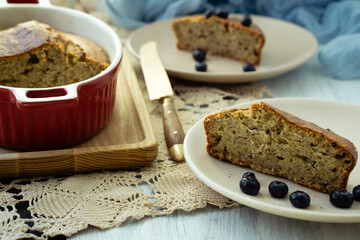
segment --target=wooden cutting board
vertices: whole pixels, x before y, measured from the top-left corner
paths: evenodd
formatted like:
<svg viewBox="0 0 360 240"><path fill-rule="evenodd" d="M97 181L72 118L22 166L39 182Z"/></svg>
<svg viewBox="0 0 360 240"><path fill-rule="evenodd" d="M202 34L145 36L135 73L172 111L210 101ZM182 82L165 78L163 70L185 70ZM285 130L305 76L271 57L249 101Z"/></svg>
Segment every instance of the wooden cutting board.
<svg viewBox="0 0 360 240"><path fill-rule="evenodd" d="M98 170L128 168L144 166L150 164L156 157L158 153L158 144L153 130L151 125L150 118L141 91L137 82L136 75L131 65L129 57L129 53L126 50L123 57L122 66L118 76L116 100L114 111L111 118L106 126L97 134L85 142L68 149L64 149L43 151L21 152L0 148L0 178L24 177L46 175L53 175L94 171Z"/></svg>

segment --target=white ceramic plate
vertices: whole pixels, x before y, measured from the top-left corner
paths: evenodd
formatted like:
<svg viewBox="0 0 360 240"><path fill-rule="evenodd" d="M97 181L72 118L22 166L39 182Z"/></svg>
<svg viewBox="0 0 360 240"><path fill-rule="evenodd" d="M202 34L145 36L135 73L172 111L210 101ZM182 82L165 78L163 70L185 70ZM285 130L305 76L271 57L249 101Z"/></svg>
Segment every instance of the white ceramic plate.
<svg viewBox="0 0 360 240"><path fill-rule="evenodd" d="M203 119L201 119L189 130L186 136L184 144L184 152L186 161L192 170L203 182L216 191L233 200L253 208L270 213L282 216L298 219L325 222L360 222L360 203L355 200L350 209L340 209L335 207L330 203L328 194L319 192L284 179L264 174L250 169L218 160L207 154L206 149L206 138L203 126ZM312 122L324 128L328 128L337 133L345 137L354 143L357 149L360 149L360 130L359 126L360 118L360 106L344 103L321 100L288 98L280 98L276 99L267 99L263 101L293 114L299 117ZM260 193L256 196L247 195L241 192L239 185L240 180L243 174L248 171L254 171L261 186ZM290 193L297 190L302 190L309 194L311 199L311 205L306 209L298 209L292 206L289 200ZM285 182L289 188L289 194L283 199L276 199L271 197L268 191L268 184L274 180L279 180ZM353 187L360 184L360 168L358 163L350 176L347 188L352 194ZM251 102L233 106L234 107L248 107L255 102Z"/></svg>
<svg viewBox="0 0 360 240"><path fill-rule="evenodd" d="M289 71L301 65L314 55L318 46L316 38L308 31L297 25L284 21L262 16L257 16L253 15L252 18L254 23L258 25L264 33L266 38L263 50L261 63L257 68L255 72L243 72L242 65L238 61L216 56L207 56L206 62L208 66L208 72L197 72L195 69L195 61L192 56L192 52L179 50L176 47L176 40L171 27L172 19L157 22L147 25L134 31L128 38L127 46L132 54L139 58L139 49L146 41L156 41L158 45L160 56L169 75L189 80L216 83L228 83L251 82L276 76ZM233 17L242 18L242 15L234 14Z"/></svg>

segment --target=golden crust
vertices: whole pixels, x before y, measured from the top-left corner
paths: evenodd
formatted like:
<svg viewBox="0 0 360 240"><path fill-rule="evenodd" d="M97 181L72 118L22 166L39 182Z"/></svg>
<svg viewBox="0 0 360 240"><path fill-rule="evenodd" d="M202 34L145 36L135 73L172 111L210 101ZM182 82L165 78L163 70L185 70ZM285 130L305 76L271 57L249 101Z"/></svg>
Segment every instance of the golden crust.
<svg viewBox="0 0 360 240"><path fill-rule="evenodd" d="M94 42L90 40L74 34L65 32L62 32L62 34L67 40L71 41L77 45L81 47L86 54L86 57L91 60L100 64L102 64L109 65L110 63L109 59L106 53L99 45Z"/></svg>
<svg viewBox="0 0 360 240"><path fill-rule="evenodd" d="M322 135L329 140L335 143L339 147L348 152L354 157L354 162L353 166L355 166L356 160L358 156L358 154L356 148L352 142L328 129L326 129L322 128L315 124L311 122L306 121L295 116L289 113L272 106L263 102L260 103L264 106L267 106L269 110L273 111L274 113L286 121L287 123L292 124L306 131L310 131L319 135Z"/></svg>
<svg viewBox="0 0 360 240"><path fill-rule="evenodd" d="M55 30L49 25L33 20L27 22L21 23L12 28L0 31L0 58L14 58L25 53L34 51L45 45L52 45L65 50L69 54L80 56L81 59L85 53L88 60L103 65L105 69L109 64L109 60L106 54L101 47L92 41L76 35Z"/></svg>
<svg viewBox="0 0 360 240"><path fill-rule="evenodd" d="M255 24L254 23L252 24L248 27L241 24L241 20L237 18L226 18L226 19L215 16L217 15L213 15L207 19L205 15L190 15L192 16L187 16L183 17L173 20L172 25L172 29L177 39L179 39L179 35L178 35L176 30L175 27L179 22L185 22L187 21L191 23L192 22L209 21L217 21L221 23L224 27L225 28L230 25L231 26L238 29L244 30L250 33L251 34L258 36L261 40L261 45L260 43L259 51L257 51L258 58L255 62L251 62L255 65L259 65L261 61L261 51L265 43L265 38L264 34L260 28ZM185 48L180 46L179 42L178 40L176 45L178 49L186 50L190 51L195 49ZM235 58L228 54L221 54L222 56L235 59Z"/></svg>
<svg viewBox="0 0 360 240"><path fill-rule="evenodd" d="M0 85L15 87L24 87L29 88L40 87L51 87L65 85L85 80L98 74L104 70L109 66L110 62L106 53L99 45L92 41L74 34L58 31L46 24L40 23L36 21L29 21L16 25L15 27L0 31Z"/></svg>
<svg viewBox="0 0 360 240"><path fill-rule="evenodd" d="M330 190L324 187L310 183L301 179L285 174L277 174L264 170L261 166L244 161L240 159L230 159L220 152L214 151L212 149L210 134L208 126L211 121L219 116L227 113L231 114L235 114L240 111L247 111L257 107L265 107L280 118L284 120L286 124L290 124L303 131L306 131L325 138L332 143L332 145L344 151L350 159L350 163L348 164L341 177L342 177L338 186L339 189L346 189L346 187L350 173L354 168L356 164L358 156L356 148L352 142L345 138L331 131L331 130L322 128L315 124L299 118L289 113L274 107L261 101L261 104L254 104L248 108L231 109L212 114L206 117L204 121L204 127L207 138L208 145L206 147L206 151L212 156L220 160L228 161L241 166L251 167L253 169L264 173L278 176L286 178L296 183L301 184L326 193L330 193Z"/></svg>
<svg viewBox="0 0 360 240"><path fill-rule="evenodd" d="M12 57L37 48L41 47L42 45L51 43L54 44L63 43L64 40L59 33L54 30L48 25L40 23L36 21L30 21L21 23L12 28L0 31L0 57Z"/></svg>

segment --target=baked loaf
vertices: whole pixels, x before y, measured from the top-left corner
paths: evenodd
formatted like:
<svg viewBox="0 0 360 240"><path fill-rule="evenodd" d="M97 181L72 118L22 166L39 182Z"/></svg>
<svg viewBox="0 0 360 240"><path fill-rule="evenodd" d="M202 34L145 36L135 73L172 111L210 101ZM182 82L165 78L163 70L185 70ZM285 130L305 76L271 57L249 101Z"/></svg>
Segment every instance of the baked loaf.
<svg viewBox="0 0 360 240"><path fill-rule="evenodd" d="M196 49L201 49L209 54L218 55L238 60L242 62L247 62L255 65L259 65L261 58L261 52L265 42L265 37L261 30L255 24L251 24L249 27L241 25L241 20L236 18L223 18L213 15L207 18L205 15L194 15L173 20L172 24L172 28L177 39L177 46L179 49L192 51Z"/></svg>
<svg viewBox="0 0 360 240"><path fill-rule="evenodd" d="M327 130L262 102L258 104L254 104L249 108L227 110L210 115L204 119L204 126L207 137L207 152L213 157L257 170L264 173L282 177L303 185L328 193L336 189L344 190L347 185L349 175L355 166L357 159L357 150L351 142L328 129Z"/></svg>
<svg viewBox="0 0 360 240"><path fill-rule="evenodd" d="M17 24L15 27L0 31L0 85L15 87L36 88L51 87L65 85L88 79L98 74L108 67L109 61L107 55L99 45L89 40L73 34L56 31L48 25L34 21Z"/></svg>

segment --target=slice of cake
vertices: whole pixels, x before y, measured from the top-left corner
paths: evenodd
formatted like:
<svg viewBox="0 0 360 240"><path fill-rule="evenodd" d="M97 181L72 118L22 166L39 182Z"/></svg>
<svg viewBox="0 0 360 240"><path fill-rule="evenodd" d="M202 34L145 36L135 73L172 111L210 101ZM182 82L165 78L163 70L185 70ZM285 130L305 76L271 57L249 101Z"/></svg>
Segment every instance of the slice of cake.
<svg viewBox="0 0 360 240"><path fill-rule="evenodd" d="M261 52L265 42L265 37L261 30L254 24L247 26L243 25L240 19L236 18L224 18L213 15L209 17L205 15L194 15L176 19L172 23L172 27L177 39L177 46L179 49L192 51L197 49L201 49L205 51L209 54L218 55L238 60L242 62L247 62L255 65L259 65L261 58Z"/></svg>
<svg viewBox="0 0 360 240"><path fill-rule="evenodd" d="M207 116L204 121L204 126L207 137L207 145L206 149L211 156L243 166L247 166L261 172L286 178L297 183L328 193L335 189L345 190L349 175L355 166L357 159L357 150L351 142L328 129L327 130L262 102L258 104L254 104L249 108L227 110Z"/></svg>
<svg viewBox="0 0 360 240"><path fill-rule="evenodd" d="M29 21L16 25L15 27L0 31L0 85L15 87L35 88L50 87L65 85L88 79L98 74L108 67L109 61L107 55L99 45L89 40L73 34L65 33L55 30L48 25L34 21Z"/></svg>

